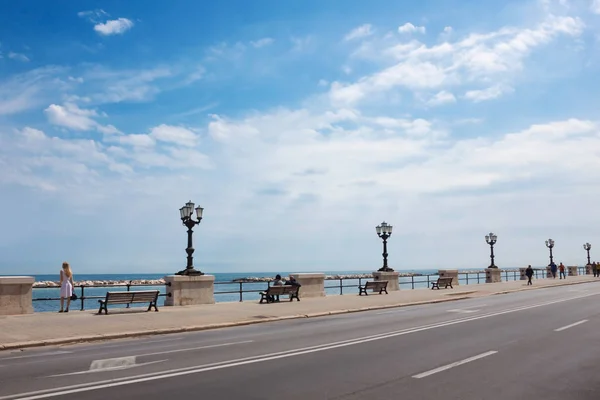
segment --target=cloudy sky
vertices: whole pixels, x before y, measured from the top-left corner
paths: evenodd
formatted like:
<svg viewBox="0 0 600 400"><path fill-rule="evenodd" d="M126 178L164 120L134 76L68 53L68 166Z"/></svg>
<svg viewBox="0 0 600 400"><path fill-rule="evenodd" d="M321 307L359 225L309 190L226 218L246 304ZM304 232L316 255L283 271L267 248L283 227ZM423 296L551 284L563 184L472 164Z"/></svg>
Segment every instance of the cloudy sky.
<svg viewBox="0 0 600 400"><path fill-rule="evenodd" d="M334 270L371 270L381 266L381 244L374 227L384 219L395 227L389 243L390 266L399 269L486 267L490 259L484 235L493 230L498 236L496 264L506 267L548 263L544 239L556 239L556 261L579 265L585 261L584 242L599 243L600 155L600 0L519 0L513 1L433 0L424 2L381 0L253 0L143 2L103 1L52 2L28 0L0 6L0 273L53 273L67 259L79 273L175 272L185 266L186 235L177 210L189 199L205 207L205 217L195 233L196 267L208 272Z"/></svg>

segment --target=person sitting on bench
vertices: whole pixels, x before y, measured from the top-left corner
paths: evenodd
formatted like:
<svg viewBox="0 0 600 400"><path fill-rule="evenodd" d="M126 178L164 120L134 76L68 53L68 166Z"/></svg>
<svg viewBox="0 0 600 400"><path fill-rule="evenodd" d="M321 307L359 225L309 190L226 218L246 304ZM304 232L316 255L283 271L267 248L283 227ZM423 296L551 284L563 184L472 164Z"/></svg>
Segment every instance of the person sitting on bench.
<svg viewBox="0 0 600 400"><path fill-rule="evenodd" d="M274 281L273 280L272 286L281 286L285 283L282 280L281 275L277 274ZM280 301L279 296L280 295L276 295L277 299L275 299L275 296L272 296L272 301Z"/></svg>

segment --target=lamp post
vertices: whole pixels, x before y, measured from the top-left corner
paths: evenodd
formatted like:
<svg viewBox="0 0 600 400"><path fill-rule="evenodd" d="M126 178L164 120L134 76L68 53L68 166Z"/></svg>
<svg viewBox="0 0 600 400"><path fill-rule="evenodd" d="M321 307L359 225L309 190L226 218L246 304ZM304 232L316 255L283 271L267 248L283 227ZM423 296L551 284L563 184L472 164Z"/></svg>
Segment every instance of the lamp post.
<svg viewBox="0 0 600 400"><path fill-rule="evenodd" d="M377 271L384 272L393 272L394 270L388 266L387 259L388 255L387 250L387 239L391 236L393 227L389 225L385 221L376 227L377 234L383 241L383 254L382 252L383 260L383 267Z"/></svg>
<svg viewBox="0 0 600 400"><path fill-rule="evenodd" d="M194 251L192 239L193 231L193 227L202 221L203 208L199 206L195 208L197 219L196 221L193 217L194 207L195 206L193 202L189 201L185 206L180 209L180 215L182 222L182 224L188 228L187 232L188 236L188 242L186 250L187 254L187 264L185 269L176 273L176 275L193 276L204 275L201 271L196 270L193 265L193 255Z"/></svg>
<svg viewBox="0 0 600 400"><path fill-rule="evenodd" d="M550 265L554 264L553 263L553 254L552 250L555 244L555 242L553 239L549 239L545 241L546 246L549 250Z"/></svg>
<svg viewBox="0 0 600 400"><path fill-rule="evenodd" d="M590 253L591 247L592 247L590 243L585 243L583 246L584 250L586 250L587 254L587 265L589 265L591 264L590 257Z"/></svg>
<svg viewBox="0 0 600 400"><path fill-rule="evenodd" d="M494 235L496 234L490 232L489 234L485 236L486 243L491 246L490 247L490 255L491 263L489 267L490 268L499 268L495 265L494 260L495 256L494 255L494 245L496 244L497 240L497 235Z"/></svg>

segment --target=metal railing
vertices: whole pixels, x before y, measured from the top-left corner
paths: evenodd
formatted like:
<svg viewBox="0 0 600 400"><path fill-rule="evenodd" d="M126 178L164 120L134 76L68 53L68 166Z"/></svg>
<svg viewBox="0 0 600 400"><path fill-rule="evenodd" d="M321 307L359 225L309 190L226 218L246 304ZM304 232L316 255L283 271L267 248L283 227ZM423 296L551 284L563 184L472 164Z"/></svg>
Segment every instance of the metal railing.
<svg viewBox="0 0 600 400"><path fill-rule="evenodd" d="M231 297L226 301L230 301L234 298L240 302L247 300L254 300L254 298L247 298L246 294L257 294L265 290L272 284L268 281L216 281L214 294L217 301L219 297ZM77 300L80 304L80 311L86 310L86 300L104 299L107 291L116 288L124 288L127 292L139 287L162 287L159 297L171 296L164 289L171 284L143 284L130 282L125 284L101 285L75 285L74 291L79 291ZM345 277L341 278L326 279L324 288L327 295L340 295L347 294L353 291L358 292L357 288L373 278L367 277ZM407 289L430 288L432 283L439 278L439 274L424 274L399 277L399 287ZM486 283L486 272L459 272L458 277L459 283L468 285ZM501 270L503 281L516 281L521 280L520 270ZM545 268L535 268L534 273L534 279L545 279L549 277ZM86 289L102 288L107 290L101 295L86 295ZM34 297L32 302L49 301L60 301L60 297ZM586 274L586 267L578 267L578 272L581 276ZM59 287L50 287L46 288L34 288L34 290L52 289L59 290ZM217 289L223 286L230 286L221 291Z"/></svg>
<svg viewBox="0 0 600 400"><path fill-rule="evenodd" d="M165 284L135 284L130 282L126 284L96 285L75 285L72 292L77 295L77 299L75 301L80 301L80 310L85 311L85 300L105 299L105 295L95 295L85 296L85 289L95 288L103 288L109 290L113 288L121 288L125 287L127 292L131 291L131 288L140 287L161 287L170 286L170 282ZM44 301L61 301L60 297L38 297L32 299L33 302ZM53 289L60 290L60 287L47 287L43 288L33 288L33 290ZM166 297L170 296L170 293L159 293L159 297ZM75 293L79 288L79 294ZM127 308L129 308L129 304L127 304Z"/></svg>

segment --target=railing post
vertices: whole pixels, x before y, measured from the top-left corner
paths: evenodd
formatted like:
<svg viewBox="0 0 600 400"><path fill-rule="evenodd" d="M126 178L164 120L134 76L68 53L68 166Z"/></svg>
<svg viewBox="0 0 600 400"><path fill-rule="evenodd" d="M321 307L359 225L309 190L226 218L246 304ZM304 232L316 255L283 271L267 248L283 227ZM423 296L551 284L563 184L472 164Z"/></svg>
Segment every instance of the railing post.
<svg viewBox="0 0 600 400"><path fill-rule="evenodd" d="M239 302L243 302L243 283L241 280L239 283Z"/></svg>
<svg viewBox="0 0 600 400"><path fill-rule="evenodd" d="M411 283L412 289L415 289L414 284L414 275L411 275Z"/></svg>
<svg viewBox="0 0 600 400"><path fill-rule="evenodd" d="M81 300L81 307L80 311L84 311L84 299L85 301L84 294L84 285L80 285L81 291L80 302Z"/></svg>
<svg viewBox="0 0 600 400"><path fill-rule="evenodd" d="M128 281L130 282L127 285L127 292L130 292L130 288L131 284L132 281ZM128 303L126 306L126 308L130 308L130 304Z"/></svg>
<svg viewBox="0 0 600 400"><path fill-rule="evenodd" d="M469 273L466 273L466 285L470 284L469 283Z"/></svg>
<svg viewBox="0 0 600 400"><path fill-rule="evenodd" d="M344 294L343 293L343 282L342 278L339 279L340 295Z"/></svg>

